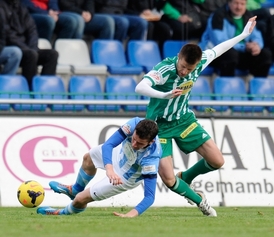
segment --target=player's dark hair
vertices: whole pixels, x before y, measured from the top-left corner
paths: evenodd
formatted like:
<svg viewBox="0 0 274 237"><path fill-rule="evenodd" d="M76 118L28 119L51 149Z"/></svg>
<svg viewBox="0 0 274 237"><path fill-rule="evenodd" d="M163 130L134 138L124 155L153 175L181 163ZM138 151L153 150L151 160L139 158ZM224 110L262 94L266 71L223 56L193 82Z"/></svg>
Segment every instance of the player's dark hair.
<svg viewBox="0 0 274 237"><path fill-rule="evenodd" d="M143 120L142 120L137 124L135 129L136 133L139 137L141 139L145 139L149 141L149 142L153 140L156 136L158 133L158 128L157 124L153 120L145 119Z"/></svg>
<svg viewBox="0 0 274 237"><path fill-rule="evenodd" d="M185 44L181 49L178 56L180 57L178 58L184 58L185 61L189 64L195 64L201 60L202 56L202 51L200 47L196 44L188 43L189 44Z"/></svg>

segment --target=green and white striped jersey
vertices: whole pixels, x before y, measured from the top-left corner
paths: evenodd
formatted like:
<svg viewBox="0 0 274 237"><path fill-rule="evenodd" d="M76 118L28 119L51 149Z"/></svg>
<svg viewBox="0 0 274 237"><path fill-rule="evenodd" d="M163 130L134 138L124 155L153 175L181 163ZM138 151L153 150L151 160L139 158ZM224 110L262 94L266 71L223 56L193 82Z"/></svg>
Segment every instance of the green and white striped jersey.
<svg viewBox="0 0 274 237"><path fill-rule="evenodd" d="M207 50L203 51L202 58L196 68L190 73L186 76L181 78L177 74L176 65L178 58L177 56L172 58L167 58L162 61L153 67L154 68L143 77L152 81L152 88L158 91L164 92L168 92L177 88L183 89L182 95L176 98L168 99L150 98L150 101L147 110L146 118L154 120L157 120L157 118L163 118L168 121L172 121L181 119L183 115L190 112L192 113L188 106L188 103L192 87L193 87L201 72L207 65L215 59L216 55L214 50Z"/></svg>

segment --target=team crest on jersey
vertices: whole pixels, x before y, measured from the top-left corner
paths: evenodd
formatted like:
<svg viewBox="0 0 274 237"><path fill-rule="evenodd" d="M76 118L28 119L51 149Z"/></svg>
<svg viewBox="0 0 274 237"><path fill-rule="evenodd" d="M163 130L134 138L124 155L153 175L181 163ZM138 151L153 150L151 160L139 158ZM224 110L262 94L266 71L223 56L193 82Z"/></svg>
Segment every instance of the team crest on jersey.
<svg viewBox="0 0 274 237"><path fill-rule="evenodd" d="M192 89L193 85L193 81L188 81L184 82L177 86L177 89L181 89L182 91L182 95L185 95L186 94Z"/></svg>
<svg viewBox="0 0 274 237"><path fill-rule="evenodd" d="M121 127L121 128L125 134L129 135L131 132L131 128L129 124L126 124Z"/></svg>
<svg viewBox="0 0 274 237"><path fill-rule="evenodd" d="M155 70L151 70L147 75L152 78L153 78L153 79L156 83L156 84L160 82L162 77L161 73Z"/></svg>

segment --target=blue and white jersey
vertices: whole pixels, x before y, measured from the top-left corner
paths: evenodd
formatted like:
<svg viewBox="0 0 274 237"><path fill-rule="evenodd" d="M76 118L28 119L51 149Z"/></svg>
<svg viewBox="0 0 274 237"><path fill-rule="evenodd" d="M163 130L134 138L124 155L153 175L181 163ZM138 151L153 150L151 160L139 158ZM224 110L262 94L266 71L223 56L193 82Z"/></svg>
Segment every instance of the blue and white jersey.
<svg viewBox="0 0 274 237"><path fill-rule="evenodd" d="M114 168L116 168L116 172L120 174L124 179L131 183L136 183L143 179L142 175L150 175L157 174L159 164L159 160L162 154L162 151L158 136L155 138L155 142L143 149L135 151L132 147L131 142L134 131L136 126L142 119L137 117L135 117L122 126L121 125L121 129L126 136L126 139L122 143L122 144L113 149L113 153L117 153L112 156L112 160Z"/></svg>

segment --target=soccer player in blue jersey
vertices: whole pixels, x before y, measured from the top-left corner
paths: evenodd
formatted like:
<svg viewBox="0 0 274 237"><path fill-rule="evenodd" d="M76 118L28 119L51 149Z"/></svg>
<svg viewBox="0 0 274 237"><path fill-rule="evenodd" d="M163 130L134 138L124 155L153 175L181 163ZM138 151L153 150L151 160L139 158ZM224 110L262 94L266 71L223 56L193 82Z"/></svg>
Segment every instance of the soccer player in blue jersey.
<svg viewBox="0 0 274 237"><path fill-rule="evenodd" d="M202 51L197 44L187 44L183 46L178 55L172 58L167 58L157 64L151 71L147 73L136 87L136 92L145 96L151 97L147 110L146 118L156 121L158 125L159 131L158 135L163 149L163 154L159 166L159 174L168 188L180 195L184 196L193 204L195 203L206 216L217 216L215 210L209 206L204 194L194 192L190 186L194 178L201 174L204 174L218 169L223 166L224 162L223 155L211 137L198 122L193 111L188 108L188 101L190 96L191 90L200 74L214 59L218 57L251 34L256 24L256 16L249 19L242 32L233 38L222 43L209 50ZM184 172L180 172L175 176L173 171L172 150L172 140L174 139L180 150L187 154L194 151L198 152L203 158Z"/></svg>
<svg viewBox="0 0 274 237"><path fill-rule="evenodd" d="M130 120L114 133L105 143L90 149L90 151L84 155L82 165L79 171L76 181L74 185L65 185L52 181L48 184L55 192L65 194L73 200L70 204L63 209L56 209L49 207L41 207L37 209L37 214L50 215L68 215L83 212L86 208L88 203L95 201L100 201L134 188L138 186L143 180L144 184L144 198L137 206L125 214L114 212L114 215L122 217L135 217L141 214L154 203L155 195L159 160L162 154L162 151L157 134L158 134L158 126L154 121L147 119L141 119L137 117ZM98 168L106 170L106 177L89 188L84 188L95 175Z"/></svg>

